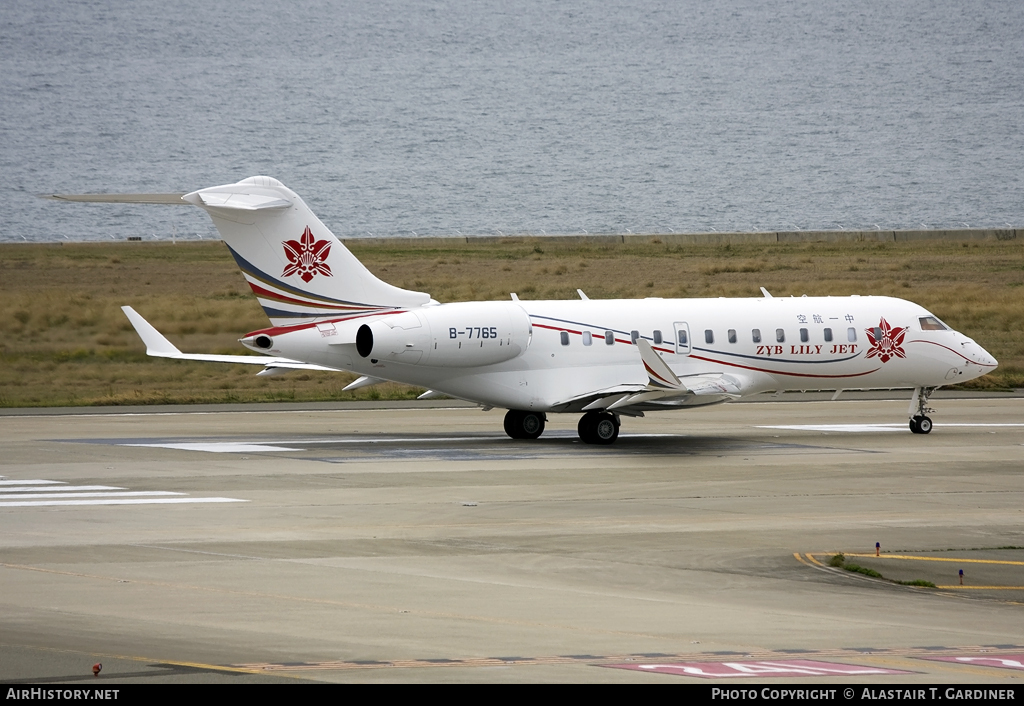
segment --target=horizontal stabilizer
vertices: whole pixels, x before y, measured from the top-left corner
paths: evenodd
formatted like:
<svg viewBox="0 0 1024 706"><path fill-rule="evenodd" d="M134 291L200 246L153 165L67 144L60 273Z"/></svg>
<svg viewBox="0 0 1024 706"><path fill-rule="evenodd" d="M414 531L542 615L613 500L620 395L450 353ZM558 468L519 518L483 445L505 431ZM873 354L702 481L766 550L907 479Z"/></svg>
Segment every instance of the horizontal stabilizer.
<svg viewBox="0 0 1024 706"><path fill-rule="evenodd" d="M291 201L271 195L247 193L227 193L212 191L200 191L193 194L205 206L227 209L250 211L282 209L291 207Z"/></svg>
<svg viewBox="0 0 1024 706"><path fill-rule="evenodd" d="M41 198L53 200L74 202L99 203L146 204L171 205L191 205L183 199L184 193L154 193L152 194L62 194L42 195Z"/></svg>
<svg viewBox="0 0 1024 706"><path fill-rule="evenodd" d="M130 306L123 306L122 310L125 314L146 346L148 356L184 360L261 365L266 366L268 370L275 368L332 371L337 369L302 362L280 357L239 355L189 354L182 352Z"/></svg>

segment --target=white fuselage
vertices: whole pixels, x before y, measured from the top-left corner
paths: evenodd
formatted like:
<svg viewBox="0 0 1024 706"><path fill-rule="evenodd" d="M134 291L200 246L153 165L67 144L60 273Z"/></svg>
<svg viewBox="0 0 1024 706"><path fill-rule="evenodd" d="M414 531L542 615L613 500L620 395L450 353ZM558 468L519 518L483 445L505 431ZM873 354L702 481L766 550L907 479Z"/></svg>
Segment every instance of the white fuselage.
<svg viewBox="0 0 1024 706"><path fill-rule="evenodd" d="M353 344L355 327L395 319L395 313L336 322L334 331L325 333L323 325L307 325L290 329L274 329L272 354L419 386L489 406L547 412L580 411L573 398L619 385L642 385L648 381L633 336L647 339L678 377L723 373L739 381L740 396L692 395L667 407L702 405L771 390L823 390L889 388L931 388L976 378L996 368L996 360L971 339L951 329L929 327L922 322L933 315L916 303L888 297L845 297L755 298L478 302L466 326L477 326L477 340L465 336L457 323L461 304L433 305L407 311L432 316L447 314L445 328L431 332L434 349L457 341L461 347L438 365L404 362L402 355L360 355ZM458 364L458 351L493 343L479 340L479 329L487 327L489 305L495 309L495 326L504 325L503 312L517 304L529 318L529 336L514 357L497 363L472 367ZM420 350L425 343L409 338L406 348ZM399 344L405 331L396 327L394 335ZM654 402L647 409L667 408Z"/></svg>

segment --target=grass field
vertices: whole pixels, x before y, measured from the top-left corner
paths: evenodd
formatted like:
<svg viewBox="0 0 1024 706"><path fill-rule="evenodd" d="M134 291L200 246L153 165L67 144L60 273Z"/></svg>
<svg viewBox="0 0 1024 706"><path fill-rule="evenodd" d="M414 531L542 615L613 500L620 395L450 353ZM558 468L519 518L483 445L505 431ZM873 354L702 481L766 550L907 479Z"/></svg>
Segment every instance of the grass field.
<svg viewBox="0 0 1024 706"><path fill-rule="evenodd" d="M0 244L0 407L262 401L288 401L411 398L423 391L390 383L343 394L353 375L296 372L274 377L255 377L259 367L150 359L119 307L130 304L185 352L245 353L237 341L244 333L270 325L221 241L183 244L122 242L52 245ZM776 296L873 294L897 296L918 302L992 352L1001 363L996 373L967 384L970 388L1024 388L1024 243L1017 241L920 241L905 243L866 242L682 246L659 243L585 244L548 239L512 238L498 244L450 243L346 243L371 271L394 285L428 292L440 302L504 299L514 290L523 299L575 298L580 287L592 298L758 296L761 285Z"/></svg>

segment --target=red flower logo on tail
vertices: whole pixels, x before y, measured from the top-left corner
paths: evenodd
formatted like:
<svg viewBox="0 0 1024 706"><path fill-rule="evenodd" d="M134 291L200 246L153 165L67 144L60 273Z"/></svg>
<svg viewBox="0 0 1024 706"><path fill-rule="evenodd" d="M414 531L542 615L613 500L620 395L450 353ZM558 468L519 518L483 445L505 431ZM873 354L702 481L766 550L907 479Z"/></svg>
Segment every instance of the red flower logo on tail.
<svg viewBox="0 0 1024 706"><path fill-rule="evenodd" d="M308 225L298 240L283 241L284 250L289 262L282 273L282 277L298 274L307 283L311 281L317 273L328 277L333 276L330 267L325 263L330 251L331 243L327 240L314 241L314 237Z"/></svg>
<svg viewBox="0 0 1024 706"><path fill-rule="evenodd" d="M885 319L881 317L879 327L865 329L870 342L870 346L865 358L879 357L882 363L888 362L892 357L905 358L906 354L902 347L907 328L891 327Z"/></svg>

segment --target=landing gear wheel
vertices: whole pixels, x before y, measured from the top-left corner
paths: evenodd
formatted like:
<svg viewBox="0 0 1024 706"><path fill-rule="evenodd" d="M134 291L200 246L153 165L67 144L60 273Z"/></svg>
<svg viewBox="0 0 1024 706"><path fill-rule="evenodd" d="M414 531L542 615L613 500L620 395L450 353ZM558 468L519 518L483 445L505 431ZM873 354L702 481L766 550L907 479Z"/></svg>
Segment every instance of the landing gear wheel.
<svg viewBox="0 0 1024 706"><path fill-rule="evenodd" d="M910 429L913 433L920 434L928 434L932 429L932 420L926 416L920 415L913 417L910 421Z"/></svg>
<svg viewBox="0 0 1024 706"><path fill-rule="evenodd" d="M507 435L514 439L535 439L541 436L545 427L545 415L535 412L516 410L509 410L504 419L504 429Z"/></svg>
<svg viewBox="0 0 1024 706"><path fill-rule="evenodd" d="M936 411L926 406L929 398L936 388L931 388L923 387L921 388L916 388L912 399L909 412L912 416L909 423L910 430L916 434L928 434L932 429L932 420L926 415Z"/></svg>
<svg viewBox="0 0 1024 706"><path fill-rule="evenodd" d="M581 440L585 443L591 444L608 445L614 443L618 436L619 430L619 422L616 416L607 412L589 412L580 419L578 426L578 432Z"/></svg>

